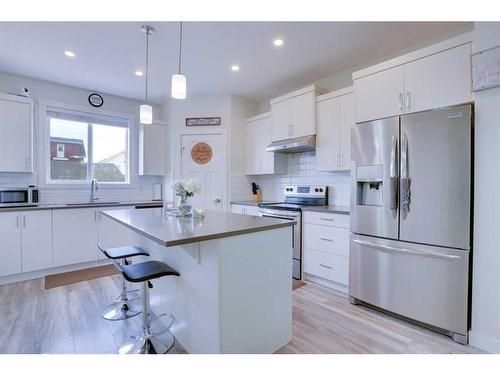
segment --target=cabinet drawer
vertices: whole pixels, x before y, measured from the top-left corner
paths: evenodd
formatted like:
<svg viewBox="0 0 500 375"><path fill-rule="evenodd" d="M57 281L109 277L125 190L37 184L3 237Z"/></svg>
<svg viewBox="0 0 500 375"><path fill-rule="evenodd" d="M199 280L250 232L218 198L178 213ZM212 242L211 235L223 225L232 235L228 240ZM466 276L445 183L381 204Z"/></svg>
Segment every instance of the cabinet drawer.
<svg viewBox="0 0 500 375"><path fill-rule="evenodd" d="M327 213L307 211L304 214L304 223L317 224L338 227L346 228L350 228L350 219L349 215L345 214L341 214Z"/></svg>
<svg viewBox="0 0 500 375"><path fill-rule="evenodd" d="M304 248L304 272L313 275L344 285L348 285L349 264L348 257L341 256L330 254L308 248Z"/></svg>
<svg viewBox="0 0 500 375"><path fill-rule="evenodd" d="M231 212L239 214L241 214L253 216L259 216L259 210L258 206L244 205L236 204L232 204L231 207Z"/></svg>
<svg viewBox="0 0 500 375"><path fill-rule="evenodd" d="M349 252L349 239L350 235L349 230L345 228L335 227L313 224L306 224L304 226L304 247L319 250L333 254L344 256L348 256Z"/></svg>

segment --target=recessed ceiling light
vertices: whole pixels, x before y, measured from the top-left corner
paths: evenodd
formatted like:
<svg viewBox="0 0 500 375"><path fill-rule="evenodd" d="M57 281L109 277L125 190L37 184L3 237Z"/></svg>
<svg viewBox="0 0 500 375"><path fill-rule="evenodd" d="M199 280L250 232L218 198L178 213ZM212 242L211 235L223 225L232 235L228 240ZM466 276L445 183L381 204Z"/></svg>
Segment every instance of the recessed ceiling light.
<svg viewBox="0 0 500 375"><path fill-rule="evenodd" d="M64 54L68 57L71 57L72 58L76 56L76 55L73 51L67 50L63 52L65 53Z"/></svg>
<svg viewBox="0 0 500 375"><path fill-rule="evenodd" d="M240 69L239 65L232 65L231 68L232 71L239 71Z"/></svg>
<svg viewBox="0 0 500 375"><path fill-rule="evenodd" d="M136 72L135 70L135 75L141 77L142 77L144 73L142 72L144 71L138 70Z"/></svg>
<svg viewBox="0 0 500 375"><path fill-rule="evenodd" d="M273 42L274 45L280 47L278 46L282 46L284 42L283 39L278 39L280 38L276 39Z"/></svg>

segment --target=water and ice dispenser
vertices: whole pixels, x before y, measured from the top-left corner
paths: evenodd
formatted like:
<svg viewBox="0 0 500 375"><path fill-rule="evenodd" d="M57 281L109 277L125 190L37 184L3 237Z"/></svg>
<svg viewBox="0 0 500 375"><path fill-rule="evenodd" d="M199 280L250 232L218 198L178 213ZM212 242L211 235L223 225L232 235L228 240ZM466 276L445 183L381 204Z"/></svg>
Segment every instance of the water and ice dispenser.
<svg viewBox="0 0 500 375"><path fill-rule="evenodd" d="M356 204L359 206L383 206L383 187L384 183L383 178L383 165L372 165L368 166L360 166L356 167Z"/></svg>

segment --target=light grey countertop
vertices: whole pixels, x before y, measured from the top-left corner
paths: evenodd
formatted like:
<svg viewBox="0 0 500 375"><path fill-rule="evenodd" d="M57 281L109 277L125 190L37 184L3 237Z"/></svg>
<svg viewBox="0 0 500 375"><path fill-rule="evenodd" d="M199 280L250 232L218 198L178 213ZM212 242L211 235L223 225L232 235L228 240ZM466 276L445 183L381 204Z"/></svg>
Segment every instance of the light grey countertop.
<svg viewBox="0 0 500 375"><path fill-rule="evenodd" d="M142 210L128 209L105 211L101 212L106 216L165 247L169 247L217 239L279 228L295 225L293 221L244 215L208 210L203 219L193 219L189 217L175 217L166 215L163 209L155 208Z"/></svg>
<svg viewBox="0 0 500 375"><path fill-rule="evenodd" d="M258 204L263 203L274 203L274 201L267 201L257 202L249 200L244 200L246 201L232 201L229 203L234 204L241 205L254 206L258 206Z"/></svg>
<svg viewBox="0 0 500 375"><path fill-rule="evenodd" d="M327 213L345 214L348 215L350 214L350 207L348 206L344 206L329 205L325 206L305 206L301 209L304 211L320 212Z"/></svg>
<svg viewBox="0 0 500 375"><path fill-rule="evenodd" d="M346 214L349 215L350 213L350 206L328 205L326 206L303 206L302 210L305 211L323 212L328 213ZM232 201L229 203L233 204L253 206L257 206L260 203L275 203L272 201L265 201L257 203L249 200L250 201Z"/></svg>
<svg viewBox="0 0 500 375"><path fill-rule="evenodd" d="M82 203L41 204L36 206L28 206L6 207L1 207L0 212L24 211L43 210L68 209L84 208L88 208L117 207L136 206L145 207L154 207L159 205L163 205L163 201L140 201L138 202L110 202Z"/></svg>

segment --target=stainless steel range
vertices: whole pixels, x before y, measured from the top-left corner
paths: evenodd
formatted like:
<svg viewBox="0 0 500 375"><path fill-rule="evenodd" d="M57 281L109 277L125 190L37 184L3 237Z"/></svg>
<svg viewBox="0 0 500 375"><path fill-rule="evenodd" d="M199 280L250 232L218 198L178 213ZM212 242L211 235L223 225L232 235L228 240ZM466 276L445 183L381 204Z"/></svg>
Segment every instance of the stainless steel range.
<svg viewBox="0 0 500 375"><path fill-rule="evenodd" d="M293 236L293 255L292 264L293 268L292 275L294 279L300 280L302 276L302 207L307 206L328 205L328 190L327 186L321 185L302 185L300 186L286 186L284 190L285 202L259 204L259 216L277 218L296 221L297 223Z"/></svg>

